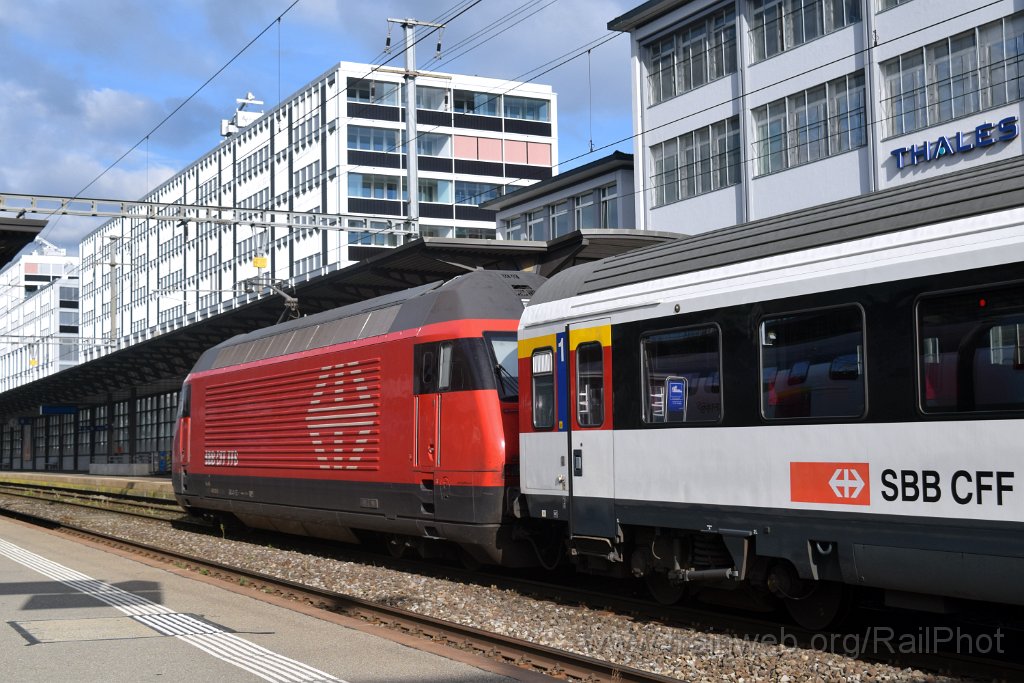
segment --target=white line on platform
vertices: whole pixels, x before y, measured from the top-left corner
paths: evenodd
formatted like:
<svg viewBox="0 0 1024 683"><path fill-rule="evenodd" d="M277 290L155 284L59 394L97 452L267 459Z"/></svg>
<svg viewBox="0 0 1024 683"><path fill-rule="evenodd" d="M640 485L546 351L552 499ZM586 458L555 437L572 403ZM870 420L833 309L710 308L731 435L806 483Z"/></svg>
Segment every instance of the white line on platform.
<svg viewBox="0 0 1024 683"><path fill-rule="evenodd" d="M271 683L345 682L317 669L273 652L190 615L174 612L162 605L93 578L0 539L0 554L26 567L113 607L140 623L166 636L172 636L217 658L251 673Z"/></svg>

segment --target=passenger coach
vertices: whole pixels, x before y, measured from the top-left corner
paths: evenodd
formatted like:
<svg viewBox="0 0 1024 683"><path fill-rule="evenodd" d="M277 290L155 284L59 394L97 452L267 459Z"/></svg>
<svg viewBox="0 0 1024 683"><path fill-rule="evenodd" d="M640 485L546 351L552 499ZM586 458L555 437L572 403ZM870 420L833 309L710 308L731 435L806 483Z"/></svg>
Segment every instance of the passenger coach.
<svg viewBox="0 0 1024 683"><path fill-rule="evenodd" d="M782 598L805 624L823 625L838 611L849 585L883 588L888 603L940 609L953 597L1024 605L1024 488L1020 443L1024 442L1024 213L1020 162L992 166L967 184L959 173L911 191L896 191L618 256L572 269L547 281L525 312L519 333L521 465L524 516L534 524L557 522L578 566L596 572L644 576L660 599L673 602L692 581L744 582Z"/></svg>

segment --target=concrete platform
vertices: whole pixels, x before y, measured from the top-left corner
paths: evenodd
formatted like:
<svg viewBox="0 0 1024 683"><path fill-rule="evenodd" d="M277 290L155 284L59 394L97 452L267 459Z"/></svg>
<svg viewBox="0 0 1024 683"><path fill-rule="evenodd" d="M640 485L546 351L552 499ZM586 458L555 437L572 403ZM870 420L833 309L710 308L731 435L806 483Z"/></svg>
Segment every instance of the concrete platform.
<svg viewBox="0 0 1024 683"><path fill-rule="evenodd" d="M118 495L131 495L173 501L174 498L170 476L125 476L93 475L85 473L72 473L4 471L0 473L0 483L41 484L57 487Z"/></svg>
<svg viewBox="0 0 1024 683"><path fill-rule="evenodd" d="M0 517L0 650L3 654L3 679L20 682L73 680L79 683L160 680L165 681L235 683L255 681L343 681L377 683L448 681L459 683L498 683L545 680L541 676L473 656L461 662L448 658L463 656L429 642L331 616L280 599L258 600L238 588L171 568L152 566L141 561L79 543L41 529Z"/></svg>

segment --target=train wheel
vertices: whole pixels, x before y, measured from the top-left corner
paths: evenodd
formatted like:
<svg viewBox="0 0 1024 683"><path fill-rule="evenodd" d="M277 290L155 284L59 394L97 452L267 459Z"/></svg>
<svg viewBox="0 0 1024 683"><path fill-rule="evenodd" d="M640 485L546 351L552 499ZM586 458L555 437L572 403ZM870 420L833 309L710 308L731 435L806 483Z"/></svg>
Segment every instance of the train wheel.
<svg viewBox="0 0 1024 683"><path fill-rule="evenodd" d="M800 626L806 629L816 631L824 630L836 624L844 616L849 605L849 589L842 583L822 581L817 583L809 593L800 598L784 598L783 602L789 615Z"/></svg>
<svg viewBox="0 0 1024 683"><path fill-rule="evenodd" d="M396 559L401 559L404 555L408 547L407 541L399 536L391 536L386 539L386 544L389 554Z"/></svg>
<svg viewBox="0 0 1024 683"><path fill-rule="evenodd" d="M645 578L648 590L657 602L664 605L672 605L680 601L684 595L686 590L685 585L679 582L673 582L669 580L666 572L648 571L645 576Z"/></svg>

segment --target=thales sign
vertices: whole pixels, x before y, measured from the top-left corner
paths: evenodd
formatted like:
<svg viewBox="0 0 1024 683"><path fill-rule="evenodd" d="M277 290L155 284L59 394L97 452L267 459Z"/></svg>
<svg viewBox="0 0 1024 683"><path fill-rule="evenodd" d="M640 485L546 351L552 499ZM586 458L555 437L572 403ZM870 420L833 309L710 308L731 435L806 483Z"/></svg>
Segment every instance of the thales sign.
<svg viewBox="0 0 1024 683"><path fill-rule="evenodd" d="M952 136L942 136L933 141L926 141L919 145L914 144L891 151L891 155L896 158L897 169L902 169L908 164L916 165L923 162L929 162L943 157L966 153L972 150L1010 141L1019 136L1019 124L1017 115L1004 118L995 124L987 122L965 132L957 132Z"/></svg>

